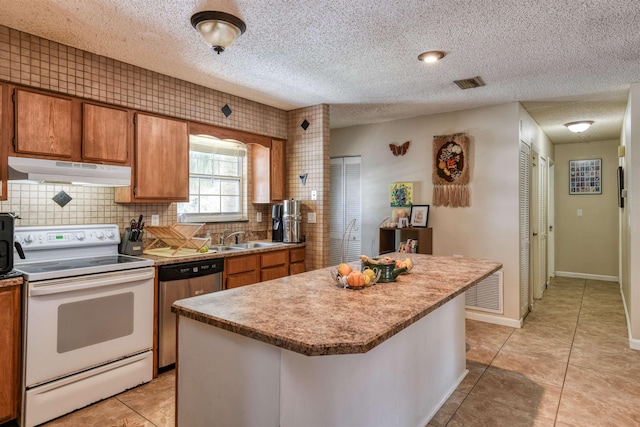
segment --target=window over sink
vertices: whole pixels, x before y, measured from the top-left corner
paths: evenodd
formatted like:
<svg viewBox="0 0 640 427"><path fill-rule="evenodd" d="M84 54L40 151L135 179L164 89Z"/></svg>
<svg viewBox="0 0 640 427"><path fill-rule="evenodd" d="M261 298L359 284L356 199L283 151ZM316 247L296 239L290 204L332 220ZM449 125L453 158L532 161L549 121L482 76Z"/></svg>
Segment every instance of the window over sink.
<svg viewBox="0 0 640 427"><path fill-rule="evenodd" d="M222 140L206 135L190 135L189 165L190 170L189 187L189 203L178 203L177 211L179 222L220 222L246 220L246 204L247 148L242 142L231 140Z"/></svg>

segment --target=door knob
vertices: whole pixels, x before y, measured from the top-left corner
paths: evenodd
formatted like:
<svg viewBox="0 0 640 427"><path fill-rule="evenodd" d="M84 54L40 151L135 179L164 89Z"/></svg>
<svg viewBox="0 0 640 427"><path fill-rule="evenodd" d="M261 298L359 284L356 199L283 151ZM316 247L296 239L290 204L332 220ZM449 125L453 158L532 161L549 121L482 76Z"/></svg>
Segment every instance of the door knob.
<svg viewBox="0 0 640 427"><path fill-rule="evenodd" d="M537 236L539 234L537 232L533 232L533 236Z"/></svg>

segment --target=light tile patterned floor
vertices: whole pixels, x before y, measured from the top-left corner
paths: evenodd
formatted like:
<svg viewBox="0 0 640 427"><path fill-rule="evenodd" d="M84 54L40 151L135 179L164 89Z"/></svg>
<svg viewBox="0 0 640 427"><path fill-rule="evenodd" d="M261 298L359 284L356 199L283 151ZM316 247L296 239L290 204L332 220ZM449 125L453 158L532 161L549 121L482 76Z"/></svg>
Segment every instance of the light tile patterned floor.
<svg viewBox="0 0 640 427"><path fill-rule="evenodd" d="M542 299L536 302L522 329L518 329L467 320L467 365L470 371L463 382L431 421L429 427L478 427L553 426L559 427L610 426L623 427L640 426L640 351L630 350L623 307L618 285L614 283L578 279L554 278ZM174 426L174 373L168 371L152 382L45 424L46 427L104 426L123 427Z"/></svg>

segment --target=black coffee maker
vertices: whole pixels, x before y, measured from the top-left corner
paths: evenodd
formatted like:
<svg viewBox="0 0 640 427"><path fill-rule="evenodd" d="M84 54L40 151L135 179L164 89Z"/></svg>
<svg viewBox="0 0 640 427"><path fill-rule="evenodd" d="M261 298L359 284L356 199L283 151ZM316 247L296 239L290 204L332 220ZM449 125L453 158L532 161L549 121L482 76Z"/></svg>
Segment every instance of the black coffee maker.
<svg viewBox="0 0 640 427"><path fill-rule="evenodd" d="M282 219L283 209L283 204L274 204L272 207L272 242L283 242L283 223Z"/></svg>
<svg viewBox="0 0 640 427"><path fill-rule="evenodd" d="M13 270L14 262L14 245L21 259L25 258L20 242L14 242L15 220L18 217L13 213L0 213L0 275L5 275L9 273Z"/></svg>

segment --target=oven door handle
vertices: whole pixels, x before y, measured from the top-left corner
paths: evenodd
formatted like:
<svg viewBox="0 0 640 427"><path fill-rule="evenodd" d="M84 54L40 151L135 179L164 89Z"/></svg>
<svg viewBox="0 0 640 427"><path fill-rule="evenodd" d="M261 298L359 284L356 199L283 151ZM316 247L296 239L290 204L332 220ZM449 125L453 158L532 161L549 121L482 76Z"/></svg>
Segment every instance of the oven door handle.
<svg viewBox="0 0 640 427"><path fill-rule="evenodd" d="M114 274L106 274L101 277L95 277L88 281L87 277L77 277L67 280L61 280L57 283L42 285L30 289L29 296L40 296L56 294L96 288L136 282L154 278L155 272L153 268L150 268L141 270L121 272Z"/></svg>

